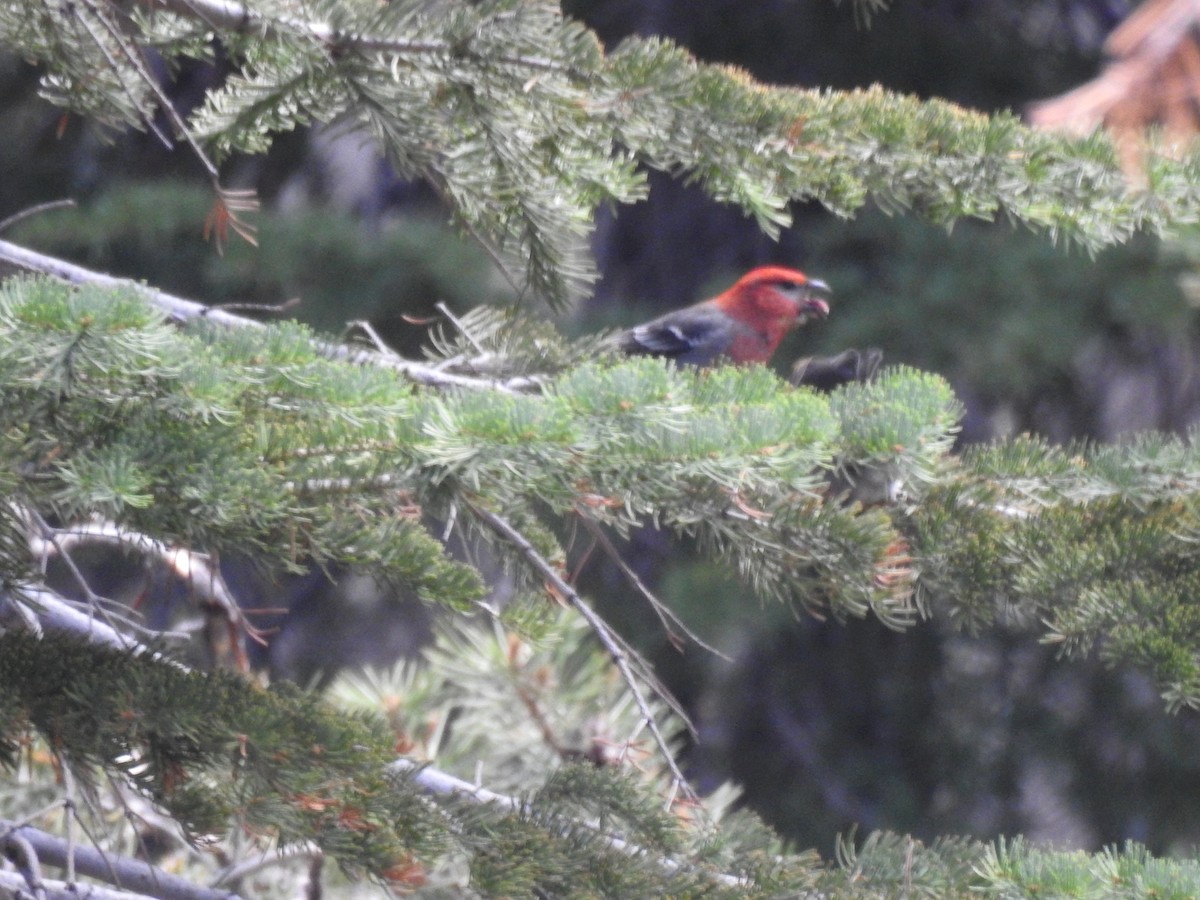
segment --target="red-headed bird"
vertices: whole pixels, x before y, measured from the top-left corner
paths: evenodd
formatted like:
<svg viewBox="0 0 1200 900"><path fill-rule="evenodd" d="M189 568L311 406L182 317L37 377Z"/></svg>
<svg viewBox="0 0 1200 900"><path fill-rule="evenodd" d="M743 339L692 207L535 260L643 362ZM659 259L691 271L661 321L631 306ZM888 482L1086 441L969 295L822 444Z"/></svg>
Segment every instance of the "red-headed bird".
<svg viewBox="0 0 1200 900"><path fill-rule="evenodd" d="M618 337L618 346L626 353L664 356L684 363L707 366L723 358L736 364L767 363L788 330L805 323L810 317L824 318L829 312L828 303L817 294L829 294L828 285L796 270L774 266L752 269L726 291L716 297L664 315L627 331Z"/></svg>

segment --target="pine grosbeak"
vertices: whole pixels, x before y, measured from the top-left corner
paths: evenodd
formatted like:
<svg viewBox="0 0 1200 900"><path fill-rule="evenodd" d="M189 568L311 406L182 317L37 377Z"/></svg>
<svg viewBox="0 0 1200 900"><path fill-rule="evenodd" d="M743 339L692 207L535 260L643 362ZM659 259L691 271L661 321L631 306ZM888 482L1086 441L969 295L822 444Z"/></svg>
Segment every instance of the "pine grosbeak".
<svg viewBox="0 0 1200 900"><path fill-rule="evenodd" d="M737 364L764 363L768 361L787 332L792 328L805 323L809 317L823 317L829 314L829 305L816 294L830 292L825 283L788 268L771 266L753 269L726 291L716 297L667 314L631 329L619 336L617 345L626 353L669 357L683 363L707 366L722 358Z"/></svg>

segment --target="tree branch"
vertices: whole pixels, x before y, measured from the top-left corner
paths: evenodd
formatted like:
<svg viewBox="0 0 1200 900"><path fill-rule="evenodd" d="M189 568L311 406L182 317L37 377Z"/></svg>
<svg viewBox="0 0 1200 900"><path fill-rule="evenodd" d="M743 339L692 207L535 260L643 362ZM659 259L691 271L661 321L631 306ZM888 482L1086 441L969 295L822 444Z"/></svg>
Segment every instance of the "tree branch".
<svg viewBox="0 0 1200 900"><path fill-rule="evenodd" d="M262 323L152 288L134 281L94 271L57 258L44 255L5 241L0 241L0 275L5 274L4 270L43 273L74 284L90 284L136 291L150 303L176 322L204 319L232 328L261 328ZM535 377L522 376L501 380L466 376L443 371L429 365L356 347L314 339L313 346L326 358L357 364L391 369L422 385L439 388L461 388L517 393L540 388L540 381Z"/></svg>
<svg viewBox="0 0 1200 900"><path fill-rule="evenodd" d="M350 49L365 53L377 52L406 55L470 56L464 49L444 40L414 40L395 37L378 37L339 31L327 23L286 16L267 16L242 4L220 0L139 0L142 6L152 9L164 9L189 19L202 21L216 30L274 36L285 30L298 33L320 43L343 50ZM506 54L495 57L496 61L537 71L561 73L578 77L581 73L568 66L549 58L522 54Z"/></svg>
<svg viewBox="0 0 1200 900"><path fill-rule="evenodd" d="M693 791L675 761L673 752L662 733L630 664L631 651L551 564L543 557L526 537L504 518L467 500L468 507L489 529L512 545L521 555L586 621L612 659L631 692L647 726L677 785L689 799L696 799ZM662 686L655 689L663 699L676 708Z"/></svg>
<svg viewBox="0 0 1200 900"><path fill-rule="evenodd" d="M150 900L148 895L111 889L91 884L84 884L44 879L40 882L41 890L37 896L46 900ZM18 898L30 897L27 883L18 872L0 870L0 896Z"/></svg>
<svg viewBox="0 0 1200 900"><path fill-rule="evenodd" d="M37 633L42 629L68 634L86 641L124 651L154 653L150 649L90 615L77 609L56 593L41 585L26 583L9 586L0 593L0 626L26 628Z"/></svg>
<svg viewBox="0 0 1200 900"><path fill-rule="evenodd" d="M675 643L680 640L676 627L688 639L710 653L727 662L733 662L732 658L717 648L706 642L697 634L671 609L656 596L623 557L600 523L585 511L577 507L577 518L599 545L605 554L618 568L628 581L648 603L662 625L670 643L680 649Z"/></svg>
<svg viewBox="0 0 1200 900"><path fill-rule="evenodd" d="M529 809L529 804L509 795L500 794L471 783L433 767L421 764L405 758L399 758L389 765L392 770L407 777L427 792L434 794L452 794L466 797L480 803L489 803L514 812L521 812ZM605 838L610 846L618 851L642 856L648 851L615 835L605 834ZM726 873L714 873L713 877L725 885L747 887L745 880ZM661 856L658 861L665 870L673 872L682 868L679 862ZM594 831L603 831L601 824L595 821L583 823Z"/></svg>
<svg viewBox="0 0 1200 900"><path fill-rule="evenodd" d="M92 848L80 847L70 848L67 840L28 826L0 819L0 839L7 839L11 836L18 837L32 848L41 863L64 869L68 864L69 848L72 852L76 873L162 900L238 900L238 895L228 891L198 886L183 878L173 875L141 861L112 855ZM70 896L88 897L87 887L81 891L77 888ZM114 892L105 892L101 897L115 896ZM128 899L128 893L119 895Z"/></svg>

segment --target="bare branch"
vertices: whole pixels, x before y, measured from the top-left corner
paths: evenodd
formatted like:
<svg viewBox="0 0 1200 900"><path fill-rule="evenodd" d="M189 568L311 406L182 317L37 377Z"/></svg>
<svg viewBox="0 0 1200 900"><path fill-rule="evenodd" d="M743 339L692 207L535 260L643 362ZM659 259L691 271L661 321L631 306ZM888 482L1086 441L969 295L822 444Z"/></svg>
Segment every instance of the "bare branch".
<svg viewBox="0 0 1200 900"><path fill-rule="evenodd" d="M57 632L79 637L89 642L125 651L153 653L149 648L74 606L56 593L43 586L27 583L12 585L0 592L0 626L23 628L27 630Z"/></svg>
<svg viewBox="0 0 1200 900"><path fill-rule="evenodd" d="M674 628L680 629L685 637L703 649L728 662L733 662L729 656L706 642L687 626L680 617L655 595L623 558L611 539L604 530L602 525L585 512L577 509L577 516L582 525L593 537L630 583L646 600L659 619L672 643L678 638Z"/></svg>
<svg viewBox="0 0 1200 900"><path fill-rule="evenodd" d="M85 577L75 563L69 551L78 544L110 544L154 558L183 582L206 609L218 612L228 625L238 665L245 670L245 650L240 636L244 634L255 640L263 640L256 629L246 620L236 599L228 587L215 560L205 554L182 547L172 546L143 534L106 521L89 521L59 529L51 528L37 512L29 510L26 514L40 530L40 535L30 534L30 550L37 558L48 558L56 555L62 559L85 594L88 601L114 628L103 598L93 592ZM142 632L147 631L134 623L126 623Z"/></svg>
<svg viewBox="0 0 1200 900"><path fill-rule="evenodd" d="M45 879L41 883L45 900L150 900L147 895L111 889L91 884L82 884ZM19 898L29 896L21 875L15 872L0 870L0 896Z"/></svg>
<svg viewBox="0 0 1200 900"><path fill-rule="evenodd" d="M77 205L74 199L64 199L63 200L51 201L35 205L22 210L0 221L0 234L24 220L45 212L68 208L73 208Z"/></svg>
<svg viewBox="0 0 1200 900"><path fill-rule="evenodd" d="M259 854L223 869L211 883L215 886L226 884L236 884L261 871L298 860L316 861L325 859L321 848L309 843L304 843L290 846L277 848L272 851Z"/></svg>
<svg viewBox="0 0 1200 900"><path fill-rule="evenodd" d="M194 157L201 165L209 177L215 189L219 190L219 173L215 165L204 152L159 82L146 68L140 48L110 20L96 0L83 0L85 6L94 11L97 19L104 27L137 75L157 99L160 110L172 123L177 133L188 145ZM119 73L120 69L113 64L114 73ZM104 46L98 39L97 45Z"/></svg>
<svg viewBox="0 0 1200 900"><path fill-rule="evenodd" d="M51 527L37 510L17 506L17 512L28 521L28 538L31 554L40 561L43 574L45 573L47 560L54 556L61 558L84 596L90 614L99 615L112 630L119 631L117 623L144 633L148 632L126 615L118 614L109 607L114 602L95 592L69 552L60 539L59 531Z"/></svg>
<svg viewBox="0 0 1200 900"><path fill-rule="evenodd" d="M202 887L141 861L112 855L92 848L80 847L71 848L67 840L26 825L19 825L8 820L0 820L0 839L10 840L13 836L27 843L42 864L62 868L68 865L68 853L73 850L74 864L77 873L161 900L236 900L237 894L227 891ZM89 896L86 888L71 895L79 898ZM105 892L105 897L115 896L114 892ZM130 894L120 894L127 899Z"/></svg>

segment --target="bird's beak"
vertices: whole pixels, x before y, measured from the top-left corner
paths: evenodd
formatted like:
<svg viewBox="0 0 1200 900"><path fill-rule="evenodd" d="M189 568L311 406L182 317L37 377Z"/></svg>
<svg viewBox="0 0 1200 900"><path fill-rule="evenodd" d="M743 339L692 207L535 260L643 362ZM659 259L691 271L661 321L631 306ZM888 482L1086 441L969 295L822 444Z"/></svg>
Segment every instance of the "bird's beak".
<svg viewBox="0 0 1200 900"><path fill-rule="evenodd" d="M828 302L818 294L831 294L831 289L825 282L818 279L810 279L805 284L806 292L802 309L803 315L821 318L828 316L830 311Z"/></svg>

